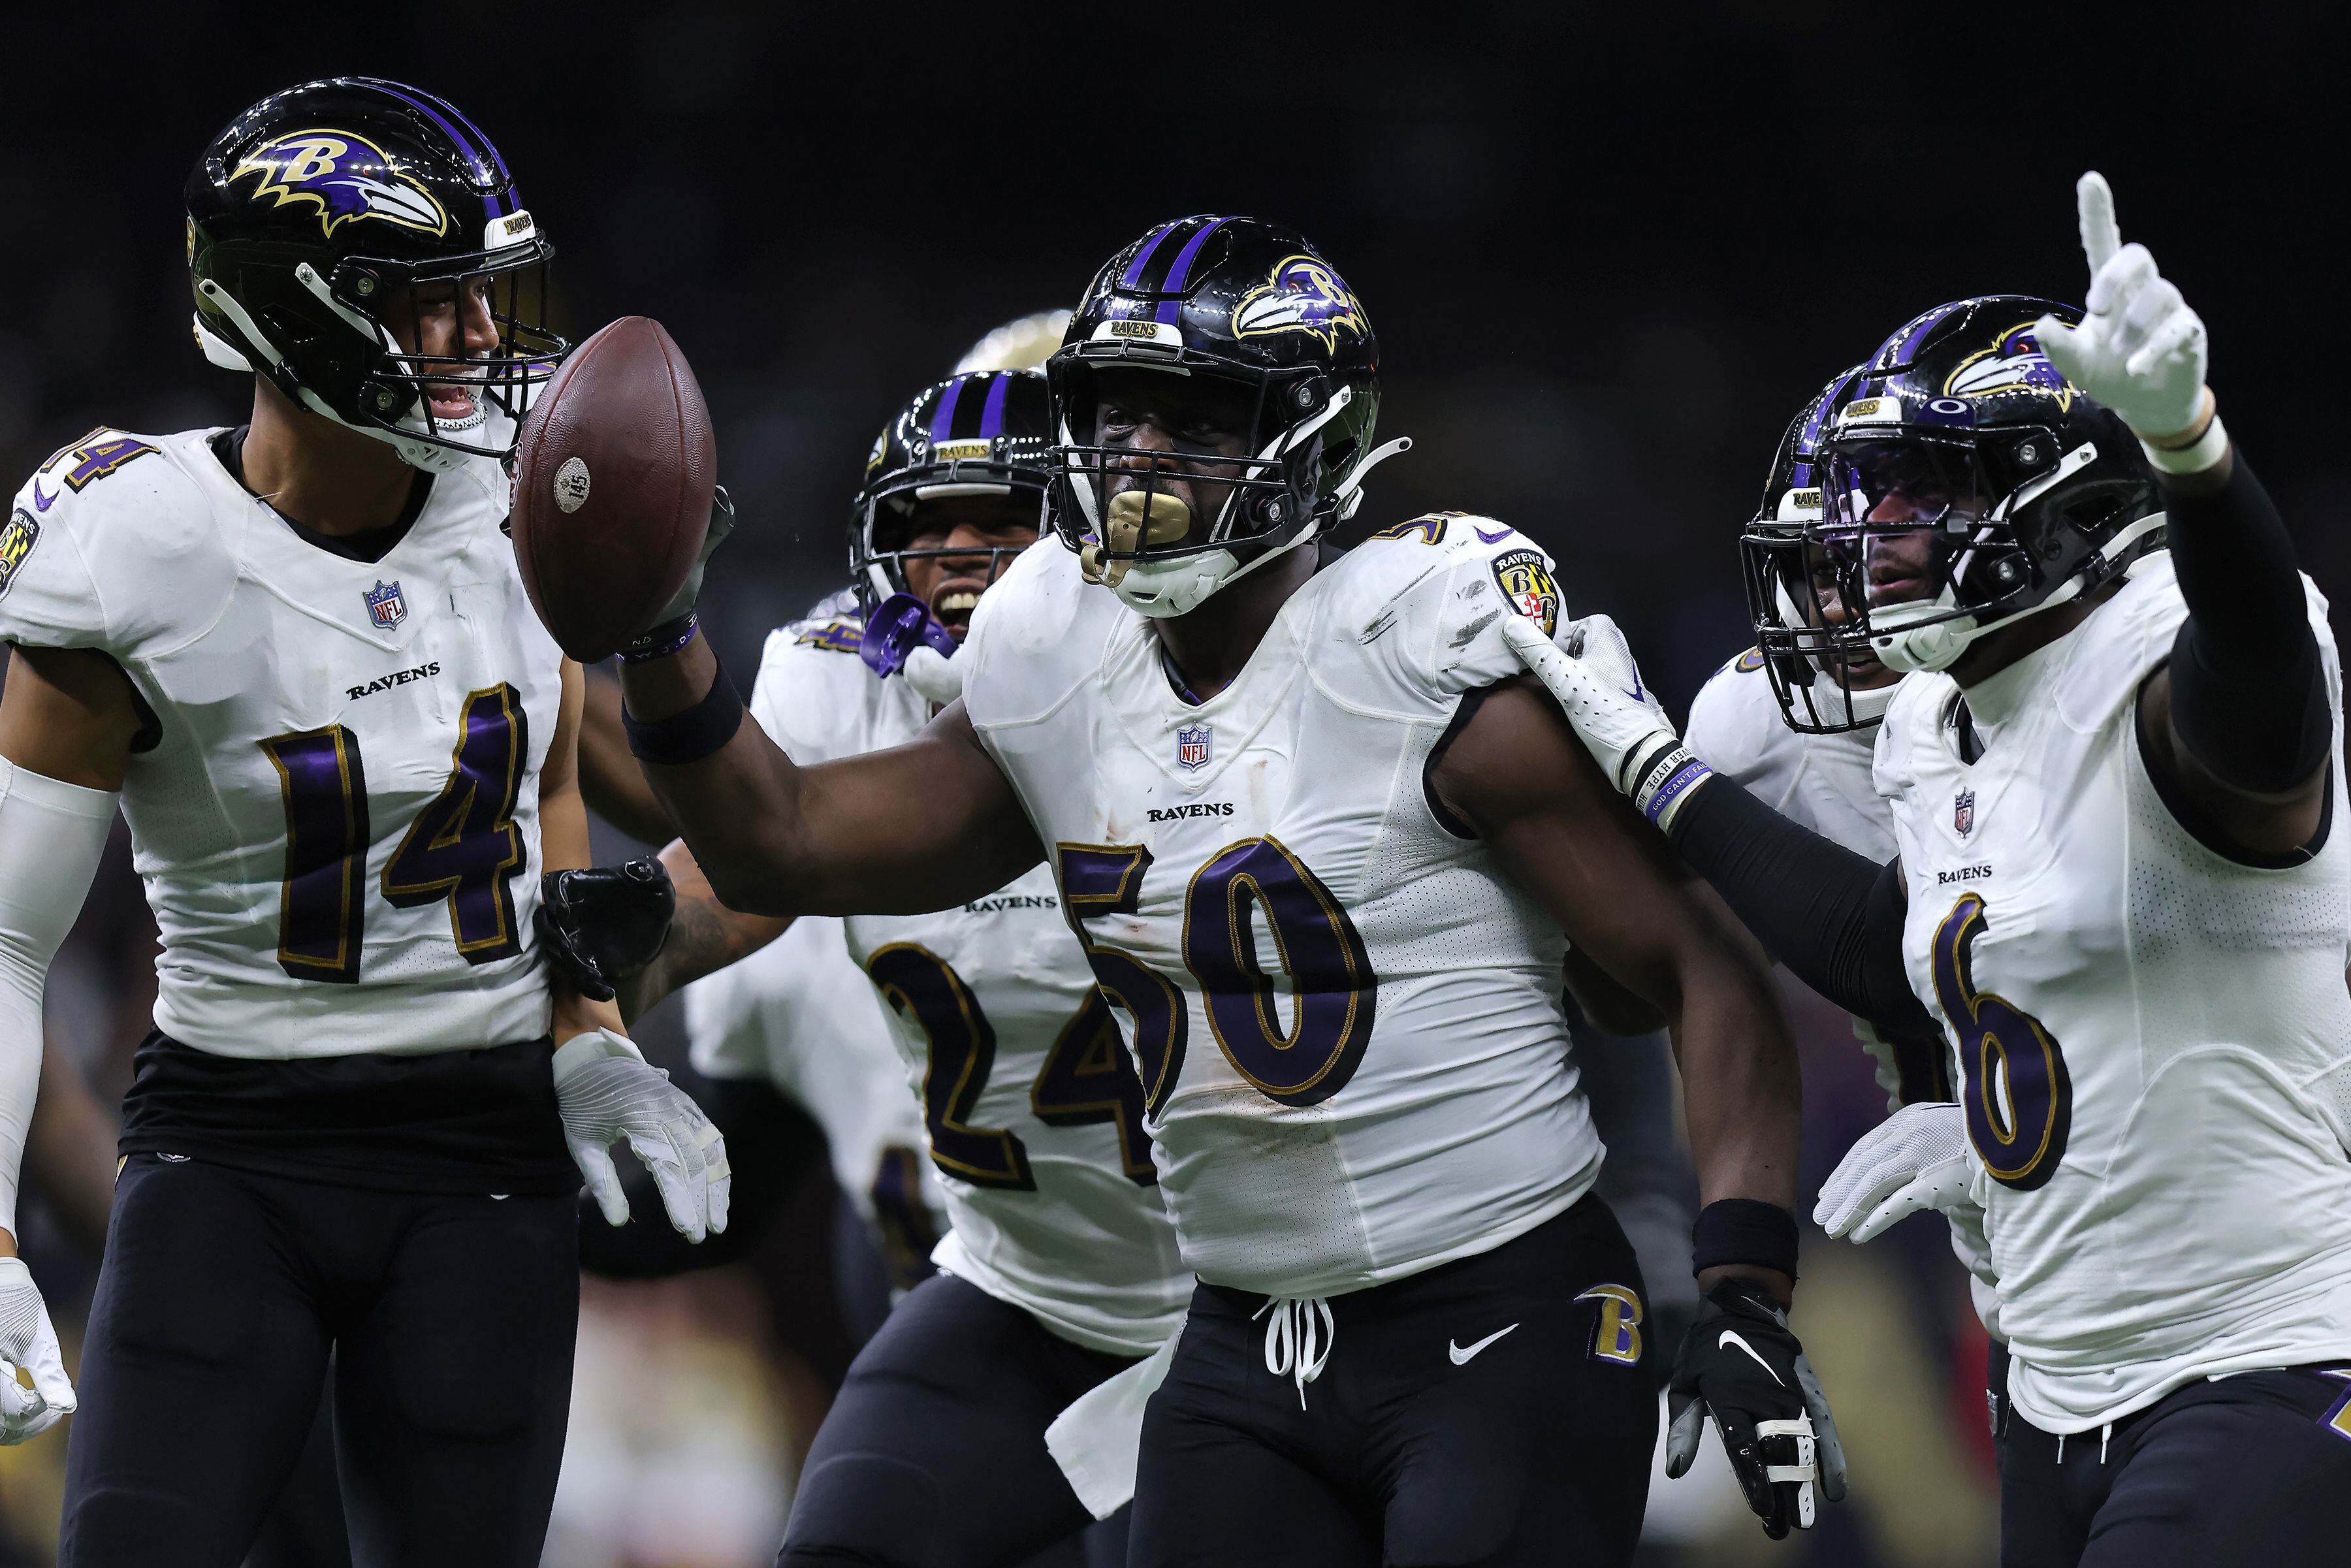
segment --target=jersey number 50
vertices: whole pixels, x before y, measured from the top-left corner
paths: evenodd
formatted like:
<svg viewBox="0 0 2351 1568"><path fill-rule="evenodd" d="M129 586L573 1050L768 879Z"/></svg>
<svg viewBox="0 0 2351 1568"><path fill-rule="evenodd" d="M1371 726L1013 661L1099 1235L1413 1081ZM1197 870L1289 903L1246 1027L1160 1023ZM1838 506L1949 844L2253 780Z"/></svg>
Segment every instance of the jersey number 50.
<svg viewBox="0 0 2351 1568"><path fill-rule="evenodd" d="M1200 987L1211 1030L1229 1064L1250 1085L1280 1103L1301 1106L1321 1103L1345 1086L1359 1066L1374 1029L1378 986L1362 937L1336 896L1280 841L1263 835L1227 845L1195 872L1186 891L1182 925L1183 961ZM1148 1108L1157 1109L1180 1075L1186 1048L1186 1009L1176 984L1127 953L1088 941L1087 952L1103 994L1133 1018ZM1143 847L1060 844L1056 850L1065 904L1078 918L1136 912L1151 852ZM1259 954L1258 922L1261 919L1291 995L1287 1024L1278 1012L1275 980Z"/></svg>
<svg viewBox="0 0 2351 1568"><path fill-rule="evenodd" d="M2053 1176L2063 1159L2070 1129L2071 1085L2062 1050L2040 1021L1995 993L1976 990L1971 971L1972 943L1988 924L1984 899L1972 893L1962 895L1937 928L1932 944L1933 977L1938 1001L1958 1034L1964 1082L1961 1097L1971 1142L1992 1178L2018 1191L2038 1189Z"/></svg>
<svg viewBox="0 0 2351 1568"><path fill-rule="evenodd" d="M416 817L380 873L381 894L392 905L405 909L446 901L457 950L470 966L508 957L522 950L510 884L526 862L526 845L513 818L528 749L526 716L516 688L503 685L469 694L463 708L451 772L440 793ZM287 830L286 873L281 884L278 964L295 978L353 984L360 980L366 907L365 864L372 837L360 737L340 725L270 737L258 743L278 770Z"/></svg>

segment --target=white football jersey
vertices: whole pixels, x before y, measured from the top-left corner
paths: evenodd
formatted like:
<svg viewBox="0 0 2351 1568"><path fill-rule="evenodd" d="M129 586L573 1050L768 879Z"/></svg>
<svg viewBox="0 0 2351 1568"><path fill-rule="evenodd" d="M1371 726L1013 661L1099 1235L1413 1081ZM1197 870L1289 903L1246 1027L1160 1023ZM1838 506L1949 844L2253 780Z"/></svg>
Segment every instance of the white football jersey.
<svg viewBox="0 0 2351 1568"><path fill-rule="evenodd" d="M1878 749L1879 787L1890 796L1909 892L1905 948L1914 988L1950 1032L2012 1365L2010 1392L2025 1417L2050 1432L2078 1432L2130 1414L2198 1375L2351 1358L2351 855L2340 767L2334 773L2324 846L2308 861L2256 868L2207 848L2173 816L2146 767L2137 732L2137 693L2169 655L2185 612L2167 553L2155 553L2081 627L1968 693L1970 713L1987 748L1972 766L1959 760L1951 722L1957 686L1946 674L1908 676L1889 708ZM2310 590L2310 613L2327 671L2341 756L2340 668L2322 599Z"/></svg>
<svg viewBox="0 0 2351 1568"><path fill-rule="evenodd" d="M956 909L918 916L852 916L843 922L848 952L888 1006L879 1009L903 1060L946 1196L951 1228L934 1255L939 1267L1035 1315L1060 1335L1092 1349L1146 1355L1176 1329L1192 1288L1165 1216L1143 1121L1143 1093L1046 867L1038 867L998 893ZM750 706L760 725L796 762L811 763L884 748L911 740L932 717L932 706L902 679L882 680L859 659L860 624L848 616L804 622L769 636Z"/></svg>
<svg viewBox="0 0 2351 1568"><path fill-rule="evenodd" d="M847 948L840 918L804 915L764 948L686 987L682 993L692 1064L708 1078L765 1081L810 1116L823 1131L837 1186L869 1224L878 1223L894 1248L909 1221L920 1218L928 1235L943 1234L949 1223L937 1184L929 1175L924 1123L893 1043L883 1005ZM895 1212L908 1204L919 1207L921 1215Z"/></svg>
<svg viewBox="0 0 2351 1568"><path fill-rule="evenodd" d="M1896 854L1887 803L1878 795L1871 772L1876 727L1823 735L1802 733L1789 727L1760 653L1751 649L1722 666L1693 700L1684 738L1687 747L1715 771L1735 780L1782 815L1879 865ZM1850 704L1856 717L1874 718L1882 714L1892 688L1853 693Z"/></svg>
<svg viewBox="0 0 2351 1568"><path fill-rule="evenodd" d="M1499 629L1519 606L1553 625L1559 596L1543 553L1492 519L1450 515L1396 526L1329 564L1287 601L1238 678L1202 705L1176 694L1149 622L1081 578L1077 558L1050 538L1023 555L977 609L964 699L979 737L1016 788L1088 937L1096 975L1118 1006L1149 1097L1149 1127L1186 1260L1205 1281L1285 1297L1341 1293L1492 1249L1565 1209L1592 1186L1603 1154L1572 1066L1561 1002L1563 937L1549 915L1503 876L1489 851L1432 798L1425 769L1470 691L1523 673Z"/></svg>
<svg viewBox="0 0 2351 1568"><path fill-rule="evenodd" d="M538 775L559 715L561 655L530 609L506 535L510 489L499 464L480 459L436 477L412 528L380 562L353 561L307 541L224 468L204 430L148 438L104 429L53 455L18 494L0 551L0 639L37 646L98 649L114 657L153 715L153 746L133 756L120 800L162 941L155 1025L183 1044L222 1055L265 1058L431 1052L532 1040L549 1028L549 988L530 926L539 883Z"/></svg>

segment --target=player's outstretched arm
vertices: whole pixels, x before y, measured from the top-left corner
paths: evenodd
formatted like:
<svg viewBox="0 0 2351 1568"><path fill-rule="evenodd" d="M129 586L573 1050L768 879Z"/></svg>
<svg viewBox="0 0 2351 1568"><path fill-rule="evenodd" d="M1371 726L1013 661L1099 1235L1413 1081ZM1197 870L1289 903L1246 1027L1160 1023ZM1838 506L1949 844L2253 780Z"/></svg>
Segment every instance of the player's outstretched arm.
<svg viewBox="0 0 2351 1568"><path fill-rule="evenodd" d="M2149 771L2190 804L2190 830L2213 830L2231 846L2265 857L2289 856L2312 841L2322 821L2333 735L2332 685L2316 643L2292 541L2268 496L2234 451L2207 382L2209 349L2206 326L2142 245L2122 243L2110 188L2094 171L2077 182L2078 228L2091 277L2084 320L2074 329L2046 318L2037 327L2044 350L2069 381L2120 415L2138 437L2164 493L2171 559L2189 616L2176 638L2171 659L2143 688L2140 714Z"/></svg>
<svg viewBox="0 0 2351 1568"><path fill-rule="evenodd" d="M1795 1259L1794 1199L1802 1093L1796 1056L1764 954L1718 897L1627 808L1540 685L1523 677L1490 689L1432 774L1437 790L1599 967L1667 1019L1683 1073L1687 1120L1702 1190L1693 1262L1706 1302L1679 1352L1669 1392L1668 1475L1687 1473L1710 1414L1750 1507L1774 1539L1815 1521L1815 1491L1835 1500L1844 1492L1844 1462L1827 1401L1787 1320Z"/></svg>
<svg viewBox="0 0 2351 1568"><path fill-rule="evenodd" d="M913 914L948 908L994 891L1042 861L1042 851L1011 787L981 747L960 703L951 705L908 745L805 768L796 766L743 709L698 635L674 654L625 664L622 674L632 743L653 789L720 900L735 910L779 916L805 914Z"/></svg>
<svg viewBox="0 0 2351 1568"><path fill-rule="evenodd" d="M17 1178L44 1057L43 995L47 969L78 913L99 862L141 718L127 676L102 653L18 649L12 655L5 691L0 691L0 1443L21 1443L74 1409L76 1400L40 1291L16 1253ZM32 1375L30 1391L16 1379L19 1367Z"/></svg>

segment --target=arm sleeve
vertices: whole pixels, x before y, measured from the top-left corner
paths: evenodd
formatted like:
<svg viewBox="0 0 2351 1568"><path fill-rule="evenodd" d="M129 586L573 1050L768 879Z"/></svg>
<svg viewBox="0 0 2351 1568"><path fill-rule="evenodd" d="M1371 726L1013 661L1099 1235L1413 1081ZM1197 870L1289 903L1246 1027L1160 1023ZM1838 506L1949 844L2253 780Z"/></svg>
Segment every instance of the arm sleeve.
<svg viewBox="0 0 2351 1568"><path fill-rule="evenodd" d="M48 967L79 912L99 862L115 810L116 794L63 783L0 760L0 1227L15 1233L19 1168L37 1092L44 1049L43 997Z"/></svg>
<svg viewBox="0 0 2351 1568"><path fill-rule="evenodd" d="M2284 793L2311 778L2327 758L2334 733L2327 683L2291 538L2271 499L2239 455L2232 455L2226 476L2215 483L2210 474L2163 477L2168 507L2168 537L2179 587L2189 612L2174 643L2170 669L2171 713L2180 741L2199 765L2222 783L2252 795Z"/></svg>
<svg viewBox="0 0 2351 1568"><path fill-rule="evenodd" d="M1674 848L1714 886L1768 950L1823 997L1893 1035L1936 1032L1933 1019L1910 988L1901 949L1907 895L1898 861L1879 866L1780 815L1730 779L1716 774L1679 810L1669 836Z"/></svg>
<svg viewBox="0 0 2351 1568"><path fill-rule="evenodd" d="M642 1217L618 1228L606 1223L592 1200L582 1194L580 1225L581 1266L590 1273L615 1279L657 1278L737 1262L755 1250L777 1211L825 1151L824 1136L809 1114L765 1082L716 1078L706 1083L698 1102L724 1135L733 1176L728 1228L696 1245L659 1218L662 1207L650 1177L634 1161L627 1162L623 1182L633 1215Z"/></svg>

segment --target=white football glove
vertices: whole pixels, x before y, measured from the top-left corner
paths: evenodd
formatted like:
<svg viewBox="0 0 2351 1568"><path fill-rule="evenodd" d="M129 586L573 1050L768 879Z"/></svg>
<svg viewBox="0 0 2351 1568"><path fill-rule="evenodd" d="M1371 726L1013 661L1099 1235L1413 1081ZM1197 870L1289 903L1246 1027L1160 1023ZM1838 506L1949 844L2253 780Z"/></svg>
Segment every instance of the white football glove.
<svg viewBox="0 0 2351 1568"><path fill-rule="evenodd" d="M1625 639L1610 617L1598 613L1562 627L1558 643L1543 636L1540 626L1521 615L1506 617L1501 633L1513 653L1555 697L1578 737L1614 785L1662 830L1670 826L1672 814L1709 770L1687 750L1656 698L1644 685Z"/></svg>
<svg viewBox="0 0 2351 1568"><path fill-rule="evenodd" d="M77 1408L77 1396L64 1367L58 1341L40 1292L22 1260L13 1257L0 1258L0 1445L18 1445L41 1432ZM20 1367L31 1375L33 1388L26 1389L16 1379Z"/></svg>
<svg viewBox="0 0 2351 1568"><path fill-rule="evenodd" d="M2157 447L2171 446L2203 423L2207 403L2208 341L2204 324L2171 282L2162 277L2145 246L2121 243L2110 190L2101 173L2085 172L2077 183L2080 236L2092 274L2083 324L2073 329L2045 316L2036 329L2041 346L2057 370L2089 396L2115 411L2143 440Z"/></svg>
<svg viewBox="0 0 2351 1568"><path fill-rule="evenodd" d="M1824 1183L1813 1218L1831 1236L1866 1243L1906 1217L1927 1207L1949 1214L1962 1208L1980 1216L1970 1195L1972 1175L1963 1109L1957 1103L1928 1103L1905 1106L1858 1139ZM1973 1219L1980 1234L1980 1218Z"/></svg>
<svg viewBox="0 0 2351 1568"><path fill-rule="evenodd" d="M696 1244L726 1228L731 1176L721 1134L691 1098L670 1083L666 1072L645 1062L632 1041L613 1031L601 1029L574 1036L553 1054L554 1082L567 1145L606 1219L615 1228L627 1223L631 1213L608 1146L622 1138L653 1176L673 1227Z"/></svg>

